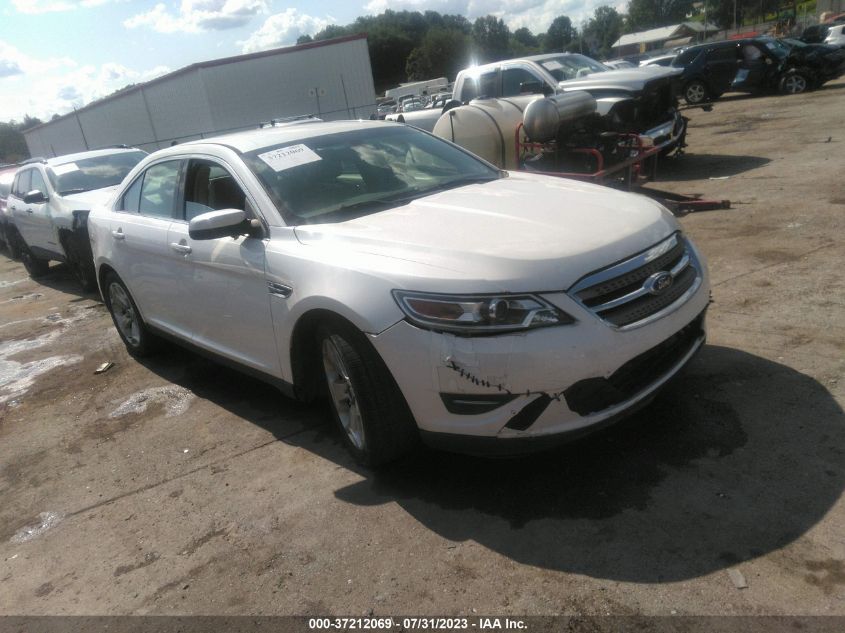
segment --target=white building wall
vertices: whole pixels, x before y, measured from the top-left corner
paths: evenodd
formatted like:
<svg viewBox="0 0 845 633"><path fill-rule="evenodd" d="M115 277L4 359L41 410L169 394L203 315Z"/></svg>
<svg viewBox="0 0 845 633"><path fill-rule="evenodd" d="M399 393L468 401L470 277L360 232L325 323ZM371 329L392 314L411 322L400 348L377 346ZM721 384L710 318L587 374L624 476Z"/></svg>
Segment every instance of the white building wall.
<svg viewBox="0 0 845 633"><path fill-rule="evenodd" d="M291 50L283 49L277 53L207 63L146 84L25 132L26 140L32 156L53 156L112 145L124 144L152 151L179 142L257 126L261 121L313 113L327 120L369 117L375 110L375 94L366 38L359 39Z"/></svg>

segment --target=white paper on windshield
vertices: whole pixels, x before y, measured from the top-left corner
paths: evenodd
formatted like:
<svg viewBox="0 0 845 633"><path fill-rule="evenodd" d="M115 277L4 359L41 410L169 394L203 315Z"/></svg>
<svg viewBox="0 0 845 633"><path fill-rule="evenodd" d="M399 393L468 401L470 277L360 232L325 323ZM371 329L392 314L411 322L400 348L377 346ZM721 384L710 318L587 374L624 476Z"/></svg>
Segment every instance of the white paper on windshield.
<svg viewBox="0 0 845 633"><path fill-rule="evenodd" d="M75 171L79 171L79 167L75 163L71 162L55 166L52 168L54 173L59 176Z"/></svg>
<svg viewBox="0 0 845 633"><path fill-rule="evenodd" d="M560 63L554 60L549 61L541 63L546 69L551 70L556 70L564 68Z"/></svg>
<svg viewBox="0 0 845 633"><path fill-rule="evenodd" d="M298 144L262 153L257 156L262 160L276 172L282 171L305 164L322 160L320 156L312 150L303 144Z"/></svg>

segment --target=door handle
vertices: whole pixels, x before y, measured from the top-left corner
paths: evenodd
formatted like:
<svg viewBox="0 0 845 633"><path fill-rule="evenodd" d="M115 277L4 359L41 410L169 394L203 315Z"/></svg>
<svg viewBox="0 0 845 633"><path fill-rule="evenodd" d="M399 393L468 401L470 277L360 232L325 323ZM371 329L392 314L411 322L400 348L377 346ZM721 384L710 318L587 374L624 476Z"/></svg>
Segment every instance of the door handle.
<svg viewBox="0 0 845 633"><path fill-rule="evenodd" d="M171 243L170 246L174 251L184 254L188 254L192 252L192 248L186 244L176 243Z"/></svg>
<svg viewBox="0 0 845 633"><path fill-rule="evenodd" d="M17 210L17 207L16 206L12 206L9 208L13 211Z"/></svg>
<svg viewBox="0 0 845 633"><path fill-rule="evenodd" d="M32 212L34 211L30 208L25 209L26 212L30 214L34 213Z"/></svg>
<svg viewBox="0 0 845 633"><path fill-rule="evenodd" d="M125 235L122 230L123 229L119 229L111 231L111 233L114 239L119 240L123 240L125 239Z"/></svg>

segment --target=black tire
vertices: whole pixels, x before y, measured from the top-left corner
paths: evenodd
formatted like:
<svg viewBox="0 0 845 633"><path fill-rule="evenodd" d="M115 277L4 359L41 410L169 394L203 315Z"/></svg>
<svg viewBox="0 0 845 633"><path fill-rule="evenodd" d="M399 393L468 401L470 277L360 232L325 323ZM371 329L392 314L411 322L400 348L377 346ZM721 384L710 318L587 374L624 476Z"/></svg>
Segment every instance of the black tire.
<svg viewBox="0 0 845 633"><path fill-rule="evenodd" d="M419 444L419 434L413 416L393 377L381 358L362 333L343 321L319 326L317 333L317 346L324 390L328 397L331 414L344 442L356 461L368 467L375 467L395 460L410 452ZM354 422L356 408L358 423Z"/></svg>
<svg viewBox="0 0 845 633"><path fill-rule="evenodd" d="M16 232L14 239L20 259L30 277L36 279L43 277L49 272L49 261L38 258L34 255L20 234Z"/></svg>
<svg viewBox="0 0 845 633"><path fill-rule="evenodd" d="M109 271L103 281L103 297L106 305L112 317L114 324L130 355L137 357L146 357L157 350L158 339L147 328L134 301L125 285L115 273Z"/></svg>
<svg viewBox="0 0 845 633"><path fill-rule="evenodd" d="M6 226L5 233L5 238L9 256L14 260L20 260L21 256L20 247L16 240L14 231L10 228Z"/></svg>
<svg viewBox="0 0 845 633"><path fill-rule="evenodd" d="M804 72L800 70L792 70L784 74L779 83L779 92L782 94L799 94L811 89L811 81L808 75Z"/></svg>
<svg viewBox="0 0 845 633"><path fill-rule="evenodd" d="M90 253L90 247L86 248L84 244L80 244L81 236L71 234L64 239L63 244L67 258L67 263L72 273L81 286L84 292L93 292L96 288L96 274L93 262Z"/></svg>
<svg viewBox="0 0 845 633"><path fill-rule="evenodd" d="M692 80L684 86L683 93L684 99L688 105L698 105L706 102L710 100L709 92L706 85L701 80Z"/></svg>

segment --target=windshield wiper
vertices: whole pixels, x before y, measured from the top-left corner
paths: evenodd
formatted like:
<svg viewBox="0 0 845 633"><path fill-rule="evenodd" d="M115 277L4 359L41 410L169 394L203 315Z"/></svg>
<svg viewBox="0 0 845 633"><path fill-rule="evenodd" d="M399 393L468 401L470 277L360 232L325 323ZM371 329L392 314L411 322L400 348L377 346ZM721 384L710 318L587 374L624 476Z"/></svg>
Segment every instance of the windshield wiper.
<svg viewBox="0 0 845 633"><path fill-rule="evenodd" d="M456 178L445 182L420 192L423 196L428 194L473 184L477 184L489 182L500 179L502 176L499 174L495 176L471 176Z"/></svg>
<svg viewBox="0 0 845 633"><path fill-rule="evenodd" d="M64 190L59 192L59 195L63 195L61 196L72 194L85 192L89 190L90 189L84 188L71 188L73 189Z"/></svg>

